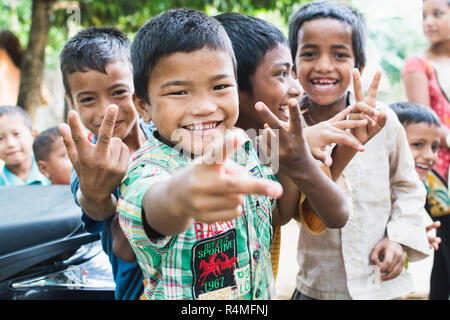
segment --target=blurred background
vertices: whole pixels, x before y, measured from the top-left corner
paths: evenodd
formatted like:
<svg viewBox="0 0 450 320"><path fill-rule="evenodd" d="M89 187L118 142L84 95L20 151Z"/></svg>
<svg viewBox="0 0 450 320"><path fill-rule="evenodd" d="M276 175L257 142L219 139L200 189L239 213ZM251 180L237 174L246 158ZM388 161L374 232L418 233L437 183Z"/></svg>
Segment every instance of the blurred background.
<svg viewBox="0 0 450 320"><path fill-rule="evenodd" d="M69 37L84 27L96 25L109 25L117 27L125 31L132 41L138 28L150 17L169 8L184 6L197 8L213 15L227 11L237 11L262 18L272 22L287 34L287 25L290 14L308 0L291 1L287 0L140 0L133 1L123 0L108 0L104 1L84 0L74 1L52 0L0 0L0 30L9 30L17 36L24 52L17 104L24 108L32 117L34 126L39 132L64 120L68 112L58 64L60 51ZM381 69L384 73L379 96L382 101L388 103L406 99L400 79L400 73L405 57L420 50L426 46L426 40L421 29L421 0L342 0L353 5L363 13L367 22L369 38L367 46L368 64L363 75L363 80L366 88L376 70ZM2 62L0 57L0 73L2 69Z"/></svg>

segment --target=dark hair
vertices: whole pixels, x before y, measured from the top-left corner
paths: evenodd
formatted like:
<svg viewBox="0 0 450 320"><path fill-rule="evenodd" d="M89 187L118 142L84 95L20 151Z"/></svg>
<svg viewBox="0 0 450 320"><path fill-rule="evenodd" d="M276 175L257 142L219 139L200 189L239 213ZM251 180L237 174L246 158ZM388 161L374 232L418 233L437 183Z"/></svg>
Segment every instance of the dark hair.
<svg viewBox="0 0 450 320"><path fill-rule="evenodd" d="M131 47L131 58L133 66L133 74L135 93L137 97L149 103L148 96L148 83L152 70L161 58L177 52L189 53L207 46L213 49L222 49L229 52L233 61L234 69L236 73L235 59L231 43L224 29L217 20L197 10L184 8L180 9L172 9L164 12L148 20L138 31Z"/></svg>
<svg viewBox="0 0 450 320"><path fill-rule="evenodd" d="M18 38L11 32L7 30L3 30L1 31L0 32L0 48L4 48L8 54L15 65L16 67L21 68L22 63L23 59L23 50L20 43Z"/></svg>
<svg viewBox="0 0 450 320"><path fill-rule="evenodd" d="M62 137L59 128L56 126L45 130L38 135L35 139L32 146L36 161L43 160L45 161L49 159L49 155L52 148L53 143L58 137Z"/></svg>
<svg viewBox="0 0 450 320"><path fill-rule="evenodd" d="M441 123L438 117L434 111L428 107L418 104L410 102L398 102L388 105L397 115L399 120L403 125L407 125L413 123L417 123L424 122L430 124L430 125L441 126Z"/></svg>
<svg viewBox="0 0 450 320"><path fill-rule="evenodd" d="M24 123L29 129L31 132L32 130L32 123L31 119L24 109L18 106L0 106L0 117L6 115L15 115L21 117Z"/></svg>
<svg viewBox="0 0 450 320"><path fill-rule="evenodd" d="M62 74L63 82L66 93L70 96L71 94L67 79L67 75L78 71L82 72L86 72L90 69L105 73L106 66L113 61L117 60L126 59L130 60L130 43L126 35L121 31L112 27L91 27L81 31L67 41L60 55L60 66Z"/></svg>
<svg viewBox="0 0 450 320"><path fill-rule="evenodd" d="M347 4L330 1L320 1L303 5L298 11L291 16L289 24L289 42L294 63L298 47L298 33L303 23L309 21L322 18L329 18L338 20L343 22L350 26L352 30L352 44L355 57L355 67L358 68L363 67L366 63L365 40L366 42L366 28L363 16L353 8Z"/></svg>
<svg viewBox="0 0 450 320"><path fill-rule="evenodd" d="M225 29L232 43L234 52L237 62L237 80L239 89L245 92L252 93L252 86L251 79L257 68L263 59L266 53L280 44L289 47L288 41L285 35L274 25L264 20L255 17L233 12L229 12L215 16Z"/></svg>

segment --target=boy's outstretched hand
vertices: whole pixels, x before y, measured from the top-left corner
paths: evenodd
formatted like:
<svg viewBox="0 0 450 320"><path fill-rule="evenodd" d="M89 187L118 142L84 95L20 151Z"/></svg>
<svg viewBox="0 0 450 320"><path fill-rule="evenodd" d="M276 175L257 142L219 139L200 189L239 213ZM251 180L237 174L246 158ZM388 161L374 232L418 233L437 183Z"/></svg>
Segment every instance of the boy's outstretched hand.
<svg viewBox="0 0 450 320"><path fill-rule="evenodd" d="M352 113L350 114L349 119L354 120L367 119L369 124L365 127L359 127L351 129L352 134L363 144L370 140L374 136L383 128L386 122L386 116L382 111L376 110L376 99L381 77L381 72L379 71L375 74L368 91L367 97L366 97L362 88L360 73L358 69L354 68L352 71L354 91L356 103L353 107Z"/></svg>
<svg viewBox="0 0 450 320"><path fill-rule="evenodd" d="M194 160L193 164L176 172L172 177L169 187L173 201L171 211L178 216L188 216L204 223L212 223L218 221L228 221L236 218L241 214L245 195L257 194L279 198L283 191L280 183L263 178L257 178L250 176L244 168L230 159L242 142L238 135L239 131L228 131L224 139L215 144L202 156Z"/></svg>
<svg viewBox="0 0 450 320"><path fill-rule="evenodd" d="M89 142L87 138L83 134L78 114L74 110L69 111L68 118L69 125L65 124L60 124L59 128L64 140L68 155L73 165L78 177L81 191L83 196L96 202L101 203L109 199L115 188L120 185L121 181L125 174L128 166L129 156L129 148L118 138L113 136L114 126L118 112L118 107L114 105L109 105L98 133L98 139L95 145Z"/></svg>

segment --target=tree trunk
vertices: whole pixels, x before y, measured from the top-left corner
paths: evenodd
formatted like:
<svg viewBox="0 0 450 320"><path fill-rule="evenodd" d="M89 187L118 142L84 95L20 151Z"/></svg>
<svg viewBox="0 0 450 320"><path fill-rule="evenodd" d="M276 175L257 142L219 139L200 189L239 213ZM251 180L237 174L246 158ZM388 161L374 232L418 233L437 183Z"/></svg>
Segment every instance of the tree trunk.
<svg viewBox="0 0 450 320"><path fill-rule="evenodd" d="M32 15L32 20L29 35L29 39L27 48L24 54L24 59L21 68L21 78L18 101L18 105L26 110L30 116L32 120L34 120L36 108L40 105L41 95L41 85L43 77L43 72L45 61L45 50L48 40L48 35L51 24L50 17L55 0L33 0Z"/></svg>

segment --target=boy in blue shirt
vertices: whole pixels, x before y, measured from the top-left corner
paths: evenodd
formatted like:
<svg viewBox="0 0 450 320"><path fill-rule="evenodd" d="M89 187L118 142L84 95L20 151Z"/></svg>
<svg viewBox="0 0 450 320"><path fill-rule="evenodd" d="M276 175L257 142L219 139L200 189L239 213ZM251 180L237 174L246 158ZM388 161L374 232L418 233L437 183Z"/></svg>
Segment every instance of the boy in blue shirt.
<svg viewBox="0 0 450 320"><path fill-rule="evenodd" d="M40 173L36 162L33 155L32 145L37 132L33 131L31 120L26 112L22 108L14 106L0 106L0 160L4 160L4 166L0 172L0 186L42 185L47 185L51 184L49 179Z"/></svg>
<svg viewBox="0 0 450 320"><path fill-rule="evenodd" d="M82 219L88 232L101 233L103 250L108 254L111 263L116 284L115 299L139 299L143 290L143 276L135 257L119 226L115 214L115 209L118 196L118 187L127 169L129 156L141 146L151 133L151 125L140 121L132 100L134 90L132 66L130 60L130 44L125 34L115 28L105 27L93 27L80 32L67 42L61 54L61 68L67 99L72 109L68 116L69 127L65 124L60 125L69 157L74 167L71 179L71 188L76 202L83 210ZM83 134L81 123L94 135L94 146Z"/></svg>

